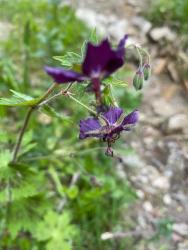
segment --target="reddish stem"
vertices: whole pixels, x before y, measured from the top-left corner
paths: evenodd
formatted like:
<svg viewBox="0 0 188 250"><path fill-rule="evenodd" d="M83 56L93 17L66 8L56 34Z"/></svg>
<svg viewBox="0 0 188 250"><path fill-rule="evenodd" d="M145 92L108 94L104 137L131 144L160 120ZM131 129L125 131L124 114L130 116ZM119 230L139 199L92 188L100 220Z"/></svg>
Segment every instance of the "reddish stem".
<svg viewBox="0 0 188 250"><path fill-rule="evenodd" d="M92 81L92 88L95 94L95 96L97 104L98 105L102 104L101 91L101 83L99 79L100 78L93 78Z"/></svg>

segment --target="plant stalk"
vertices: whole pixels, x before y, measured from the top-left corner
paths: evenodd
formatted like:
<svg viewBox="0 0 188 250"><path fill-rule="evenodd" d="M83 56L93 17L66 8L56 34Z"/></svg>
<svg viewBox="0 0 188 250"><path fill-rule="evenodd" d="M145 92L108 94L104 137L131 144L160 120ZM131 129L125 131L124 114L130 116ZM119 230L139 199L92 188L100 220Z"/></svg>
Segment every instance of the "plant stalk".
<svg viewBox="0 0 188 250"><path fill-rule="evenodd" d="M30 108L27 113L22 127L19 134L15 147L14 152L13 150L13 155L12 162L15 163L17 158L17 156L22 140L26 129L32 113L34 109L35 108L31 107Z"/></svg>
<svg viewBox="0 0 188 250"><path fill-rule="evenodd" d="M21 144L22 140L28 124L32 113L42 101L44 101L51 93L55 88L57 85L57 83L53 83L51 86L44 94L34 106L31 106L27 112L26 116L25 117L23 125L18 136L18 137L15 147L13 151L12 163L15 163L17 159L17 157Z"/></svg>
<svg viewBox="0 0 188 250"><path fill-rule="evenodd" d="M60 96L62 96L62 92L63 93L69 92L68 91L72 86L74 83L73 81L72 83L71 83L67 86L65 90L61 91L58 93L54 95L49 98L44 100L45 101L41 101L38 105L38 108L42 107L42 106L47 104L53 100L54 99Z"/></svg>
<svg viewBox="0 0 188 250"><path fill-rule="evenodd" d="M44 94L39 100L35 106L36 106L46 99L52 92L56 87L57 85L57 83L53 83L51 86Z"/></svg>
<svg viewBox="0 0 188 250"><path fill-rule="evenodd" d="M91 109L87 106L81 102L77 99L75 98L70 94L68 94L68 97L73 100L80 105L86 109L90 112L93 113L96 117L97 115L97 113L93 110Z"/></svg>

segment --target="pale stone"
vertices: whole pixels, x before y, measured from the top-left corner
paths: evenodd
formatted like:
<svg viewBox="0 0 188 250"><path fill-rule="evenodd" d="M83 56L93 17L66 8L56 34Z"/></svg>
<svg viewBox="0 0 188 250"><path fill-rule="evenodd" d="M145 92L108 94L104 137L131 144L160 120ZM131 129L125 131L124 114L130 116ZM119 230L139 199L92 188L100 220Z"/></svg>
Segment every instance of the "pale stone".
<svg viewBox="0 0 188 250"><path fill-rule="evenodd" d="M160 41L162 39L166 39L168 41L174 41L176 38L176 34L173 32L167 27L159 27L152 29L150 33L151 38L155 41Z"/></svg>
<svg viewBox="0 0 188 250"><path fill-rule="evenodd" d="M154 187L166 190L169 189L170 186L168 178L164 176L159 176L161 177L157 177L153 182L153 185Z"/></svg>

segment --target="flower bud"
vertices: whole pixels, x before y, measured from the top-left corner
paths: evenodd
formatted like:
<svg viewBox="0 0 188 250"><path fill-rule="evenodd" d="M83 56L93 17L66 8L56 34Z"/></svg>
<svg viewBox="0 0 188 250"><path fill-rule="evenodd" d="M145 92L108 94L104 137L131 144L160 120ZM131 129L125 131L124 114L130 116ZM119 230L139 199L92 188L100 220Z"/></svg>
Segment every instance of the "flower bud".
<svg viewBox="0 0 188 250"><path fill-rule="evenodd" d="M145 64L143 68L144 80L146 80L146 82L149 78L151 73L151 68L149 64L147 64L149 63Z"/></svg>
<svg viewBox="0 0 188 250"><path fill-rule="evenodd" d="M134 86L136 90L141 90L143 86L144 80L144 75L142 70L140 69L138 69L133 79L133 86Z"/></svg>
<svg viewBox="0 0 188 250"><path fill-rule="evenodd" d="M105 153L108 157L109 156L113 157L113 149L112 148L108 146Z"/></svg>

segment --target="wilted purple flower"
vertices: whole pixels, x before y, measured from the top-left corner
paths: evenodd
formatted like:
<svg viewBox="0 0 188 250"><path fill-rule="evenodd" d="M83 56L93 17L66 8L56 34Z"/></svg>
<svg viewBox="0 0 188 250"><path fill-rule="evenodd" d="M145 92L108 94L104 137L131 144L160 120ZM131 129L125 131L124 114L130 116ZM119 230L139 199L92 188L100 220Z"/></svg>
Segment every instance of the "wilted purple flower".
<svg viewBox="0 0 188 250"><path fill-rule="evenodd" d="M85 58L82 64L82 72L80 73L62 68L50 67L46 66L45 71L53 78L55 82L60 83L66 83L75 81L80 82L87 80L91 80L92 84L92 89L95 93L97 100L100 100L100 84L101 84L100 80L107 77L114 72L124 64L125 56L125 43L128 37L126 34L123 39L119 43L117 49L112 49L108 39L103 40L99 45L94 45L88 41Z"/></svg>
<svg viewBox="0 0 188 250"><path fill-rule="evenodd" d="M108 111L102 114L101 117L97 118L89 118L85 120L81 120L80 123L80 133L79 137L80 139L84 139L88 137L93 137L100 138L107 142L108 146L106 152L107 155L113 155L113 151L111 147L111 144L115 142L115 140L119 138L121 132L124 131L129 131L133 125L134 126L137 123L138 119L138 111L136 110L127 115L124 115L122 109L117 107L110 107Z"/></svg>

